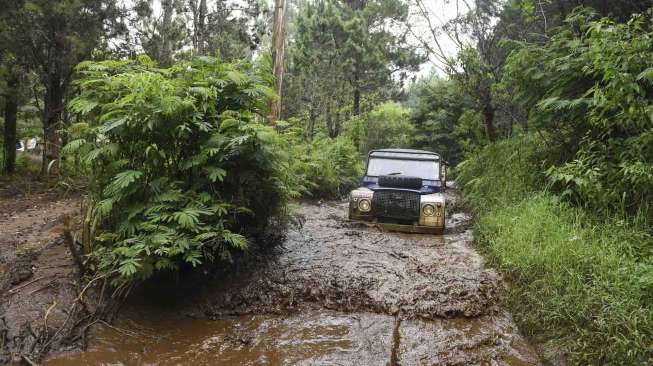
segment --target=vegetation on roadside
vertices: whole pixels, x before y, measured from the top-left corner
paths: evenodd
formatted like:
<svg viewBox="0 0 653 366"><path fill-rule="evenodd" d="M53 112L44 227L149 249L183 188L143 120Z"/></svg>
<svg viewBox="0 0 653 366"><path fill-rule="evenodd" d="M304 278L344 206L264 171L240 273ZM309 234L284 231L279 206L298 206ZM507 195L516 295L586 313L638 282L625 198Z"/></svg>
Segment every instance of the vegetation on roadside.
<svg viewBox="0 0 653 366"><path fill-rule="evenodd" d="M283 83L278 96L268 88L273 82L267 62L270 37L265 23L272 8L258 0L138 0L120 4L105 0L0 0L0 105L4 147L0 168L11 177L56 161L59 184L72 182L89 196L87 218L92 230L81 234L91 268L123 285L150 277L153 273L230 257L248 249L245 242L284 220L289 198L338 198L359 182L363 159L371 148L402 147L438 151L454 165L468 205L477 214L476 231L480 246L513 284L506 297L527 332L544 343L548 352L559 352L575 364L652 364L653 220L653 32L653 0L620 1L576 0L447 1L457 15L440 17L429 0L289 0ZM22 153L13 165L15 139L43 136L42 161L33 162ZM268 119L268 104L281 97L281 120ZM431 75L417 80L416 72L427 60L435 66Z"/></svg>
<svg viewBox="0 0 653 366"><path fill-rule="evenodd" d="M507 59L506 78L515 89L516 99L529 115L528 124L535 132L496 142L469 156L456 170L468 204L479 213L474 228L478 243L510 282L507 299L526 332L544 344L547 353L562 353L574 364L647 364L653 362L653 239L650 229L653 218L649 209L653 155L650 150L650 130L653 123L651 94L653 89L649 74L653 67L653 61L645 55L652 53L653 13L635 15L627 24L618 24L606 19L593 21L594 13L586 9L580 9L572 14L546 45L520 44Z"/></svg>
<svg viewBox="0 0 653 366"><path fill-rule="evenodd" d="M564 202L555 193L544 188L541 164L546 154L545 145L533 142L533 136L503 141L489 146L457 167L458 182L463 188L466 202L478 212L474 227L477 242L493 264L498 268L510 284L506 297L507 303L515 312L522 329L530 336L544 344L545 354L551 357L563 354L574 364L646 364L652 361L653 294L653 242L647 222L643 217L630 218L624 211L604 216L598 216Z"/></svg>
<svg viewBox="0 0 653 366"><path fill-rule="evenodd" d="M82 121L70 127L74 139L64 148L76 161L80 170L87 176L92 242L91 265L100 273L114 274L121 283L149 278L155 271L178 269L181 264L197 265L215 259L228 259L233 251L247 250L247 237L260 234L272 219L283 214L286 202L293 194L286 168L288 161L277 151L275 131L260 124L267 104L269 78L263 69L246 64L226 64L209 57L202 57L161 70L146 56L134 61L109 61L81 64L77 69L82 76L76 83L82 93L70 103L71 112L81 115Z"/></svg>

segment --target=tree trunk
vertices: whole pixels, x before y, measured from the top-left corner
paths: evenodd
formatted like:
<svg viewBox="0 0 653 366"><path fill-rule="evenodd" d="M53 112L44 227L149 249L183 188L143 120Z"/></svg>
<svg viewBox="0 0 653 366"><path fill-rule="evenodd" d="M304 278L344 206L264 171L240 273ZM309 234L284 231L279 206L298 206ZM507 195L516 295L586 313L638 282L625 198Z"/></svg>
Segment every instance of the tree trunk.
<svg viewBox="0 0 653 366"><path fill-rule="evenodd" d="M484 126L486 138L490 141L495 141L494 121L495 113L495 109L490 103L486 103L483 108L482 113L484 122Z"/></svg>
<svg viewBox="0 0 653 366"><path fill-rule="evenodd" d="M64 89L59 79L55 77L50 79L46 87L42 120L44 132L43 142L41 174L46 176L49 162L58 159L61 146L59 139L59 134L58 130L61 129L60 118L64 108Z"/></svg>
<svg viewBox="0 0 653 366"><path fill-rule="evenodd" d="M16 75L11 75L8 81L8 92L5 97L4 116L5 121L4 130L4 159L3 170L5 174L9 174L13 173L15 169L17 136L16 135L17 125L18 93L19 81Z"/></svg>
<svg viewBox="0 0 653 366"><path fill-rule="evenodd" d="M275 0L275 6L273 30L272 51L273 73L275 80L275 88L278 98L270 103L270 113L269 120L270 124L274 124L276 120L280 118L283 77L284 40L285 38L285 12L286 0Z"/></svg>
<svg viewBox="0 0 653 366"><path fill-rule="evenodd" d="M196 54L200 55L204 55L206 51L207 40L206 37L206 18L208 13L207 0L199 0L199 5L196 0L190 0L190 4L193 17L193 47Z"/></svg>
<svg viewBox="0 0 653 366"><path fill-rule="evenodd" d="M356 59L354 74L354 79L353 86L354 90L353 99L353 115L357 117L360 113L360 101L361 97L360 78L362 63L360 55Z"/></svg>
<svg viewBox="0 0 653 366"><path fill-rule="evenodd" d="M172 30L172 20L174 9L174 0L163 0L161 4L163 12L163 17L161 25L161 40L159 52L159 59L157 60L162 67L169 67L172 63L172 46L170 34Z"/></svg>
<svg viewBox="0 0 653 366"><path fill-rule="evenodd" d="M206 37L207 34L206 29L206 19L208 11L207 4L207 0L200 0L199 10L198 29L198 47L197 51L199 55L204 55L206 51L207 40Z"/></svg>
<svg viewBox="0 0 653 366"><path fill-rule="evenodd" d="M317 116L316 113L314 105L311 102L311 105L309 109L309 119L307 129L307 133L309 141L312 141L315 133L315 124Z"/></svg>

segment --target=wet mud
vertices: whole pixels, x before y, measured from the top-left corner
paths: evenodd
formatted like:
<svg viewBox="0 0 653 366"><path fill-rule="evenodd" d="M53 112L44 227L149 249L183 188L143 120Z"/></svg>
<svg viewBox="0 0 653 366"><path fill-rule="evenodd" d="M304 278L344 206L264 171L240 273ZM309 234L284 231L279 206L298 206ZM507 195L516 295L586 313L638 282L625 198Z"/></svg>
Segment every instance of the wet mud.
<svg viewBox="0 0 653 366"><path fill-rule="evenodd" d="M447 219L448 228L444 236L390 233L377 227L353 225L346 221L346 202L328 202L319 204L298 204L295 210L304 217L304 226L291 229L282 244L263 254L253 251L250 258L218 276L207 276L196 282L183 281L177 288L168 289L160 301L146 293L140 293L141 300L128 304L114 324L98 326L93 332L88 351L60 355L45 364L51 365L121 364L268 365L539 365L540 361L534 351L520 334L510 314L498 305L498 290L502 285L500 277L471 246L472 235L468 229L469 215L453 211ZM173 308L152 306L151 302L170 302L172 298L178 300ZM449 194L449 201L455 203L456 196Z"/></svg>
<svg viewBox="0 0 653 366"><path fill-rule="evenodd" d="M495 272L484 266L482 259L467 244L472 239L468 231L442 236L382 232L380 228L349 224L345 217L346 209L345 203L316 205L300 205L297 210L307 219L302 228L291 232L276 254L241 271L231 280L224 281L204 295L205 300L200 303L201 313L214 317L225 315L256 312L281 312L294 309L307 302L318 304L328 309L344 311L365 311L411 318L416 317L427 319L480 316L494 311L499 280ZM454 231L466 222L462 220L449 228Z"/></svg>
<svg viewBox="0 0 653 366"><path fill-rule="evenodd" d="M62 238L63 221L79 212L79 200L73 197L63 198L58 194L50 192L25 195L21 194L0 197L0 364L36 362L52 348L57 348L71 339L64 339L70 334L70 330L75 327L78 313L70 314L70 307L77 295L76 289L78 277L76 269Z"/></svg>

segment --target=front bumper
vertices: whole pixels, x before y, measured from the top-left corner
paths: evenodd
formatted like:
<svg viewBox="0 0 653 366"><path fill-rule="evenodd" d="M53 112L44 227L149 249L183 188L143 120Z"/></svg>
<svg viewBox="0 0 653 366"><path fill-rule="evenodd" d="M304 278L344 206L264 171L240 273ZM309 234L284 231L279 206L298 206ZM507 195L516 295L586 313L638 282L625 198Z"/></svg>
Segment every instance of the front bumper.
<svg viewBox="0 0 653 366"><path fill-rule="evenodd" d="M362 224L368 226L375 226L380 228L386 231L401 232L411 233L432 234L443 234L444 230L444 227L439 227L416 225L399 224L393 223L369 221L367 220L363 220L349 219L353 223Z"/></svg>
<svg viewBox="0 0 653 366"><path fill-rule="evenodd" d="M415 223L416 224L403 224L388 222L380 222L370 213L361 213L352 205L350 205L349 212L349 221L355 223L371 226L375 226L387 231L392 231L413 233L436 234L442 234L444 231L444 220L442 220L442 225L438 226L428 226Z"/></svg>

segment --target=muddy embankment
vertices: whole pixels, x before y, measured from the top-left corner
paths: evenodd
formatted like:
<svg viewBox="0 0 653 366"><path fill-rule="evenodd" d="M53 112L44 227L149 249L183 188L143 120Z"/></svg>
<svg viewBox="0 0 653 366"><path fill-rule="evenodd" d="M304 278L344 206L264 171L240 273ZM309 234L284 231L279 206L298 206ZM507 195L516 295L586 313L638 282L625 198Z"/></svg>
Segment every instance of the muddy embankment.
<svg viewBox="0 0 653 366"><path fill-rule="evenodd" d="M321 204L300 204L296 210L306 218L303 227L291 229L284 242L273 250L229 271L229 275L199 282L185 281L156 295L143 292L135 296L114 325L95 328L88 352L61 355L49 361L50 365L117 363L123 364L268 365L296 364L304 365L537 365L540 361L520 334L510 314L498 305L497 293L502 283L496 272L485 266L482 257L472 249L467 215L455 212L448 217L448 229L444 236L386 233L375 227L355 226L346 221L346 204L332 202ZM181 305L169 308L153 305L174 302ZM449 193L450 204L457 198Z"/></svg>
<svg viewBox="0 0 653 366"><path fill-rule="evenodd" d="M62 196L60 192L45 191L29 194L19 191L3 190L0 194L0 364L13 363L33 364L47 354L49 350L77 344L81 336L82 319L86 310L82 304L73 306L79 290L78 271L63 240L63 222L79 213L79 198Z"/></svg>

